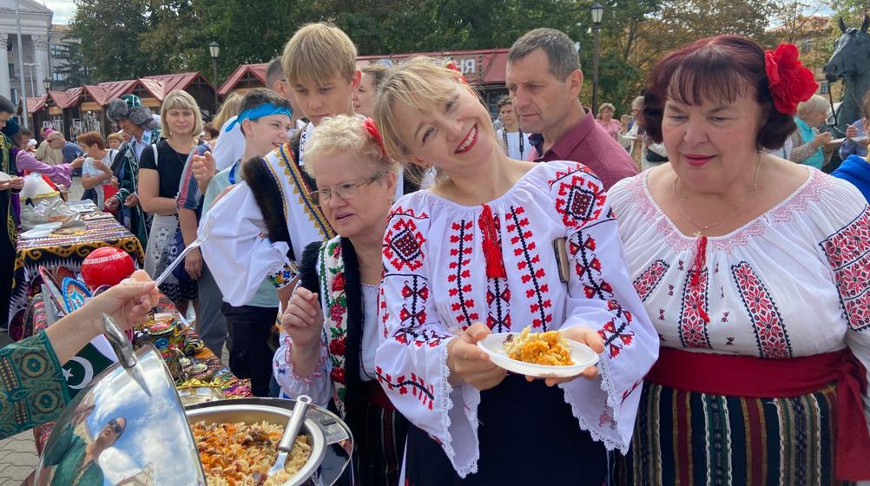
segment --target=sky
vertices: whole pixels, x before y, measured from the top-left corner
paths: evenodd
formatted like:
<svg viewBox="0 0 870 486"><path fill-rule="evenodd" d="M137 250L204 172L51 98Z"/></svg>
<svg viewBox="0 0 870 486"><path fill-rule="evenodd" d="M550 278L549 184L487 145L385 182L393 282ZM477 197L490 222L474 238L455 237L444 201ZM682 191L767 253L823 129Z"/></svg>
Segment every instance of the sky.
<svg viewBox="0 0 870 486"><path fill-rule="evenodd" d="M44 3L46 7L54 11L53 23L58 24L67 24L73 15L75 8L75 3L71 0L36 0L37 2Z"/></svg>

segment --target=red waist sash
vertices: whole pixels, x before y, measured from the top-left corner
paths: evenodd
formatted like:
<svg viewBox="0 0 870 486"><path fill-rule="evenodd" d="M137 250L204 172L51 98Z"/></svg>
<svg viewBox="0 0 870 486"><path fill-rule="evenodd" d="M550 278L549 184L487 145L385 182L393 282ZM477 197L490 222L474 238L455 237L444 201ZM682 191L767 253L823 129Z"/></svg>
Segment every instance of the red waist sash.
<svg viewBox="0 0 870 486"><path fill-rule="evenodd" d="M804 357L785 359L762 359L757 357L699 353L661 347L659 357L646 378L648 382L677 389L701 393L756 398L783 398L800 396L816 392L833 382L837 382L837 429L835 478L842 481L870 480L870 434L864 414L862 397L867 388L866 370L848 349Z"/></svg>

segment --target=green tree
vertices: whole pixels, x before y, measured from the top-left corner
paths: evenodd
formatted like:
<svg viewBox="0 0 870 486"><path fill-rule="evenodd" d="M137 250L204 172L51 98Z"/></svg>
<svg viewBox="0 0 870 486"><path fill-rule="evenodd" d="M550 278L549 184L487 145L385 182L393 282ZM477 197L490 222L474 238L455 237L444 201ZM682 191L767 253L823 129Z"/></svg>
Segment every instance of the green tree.
<svg viewBox="0 0 870 486"><path fill-rule="evenodd" d="M76 12L71 21L71 35L81 39L81 53L87 65L91 67L90 75L95 82L129 79L153 73L144 58L140 55L139 42L139 35L147 31L146 19L144 13L147 8L147 0L126 0L121 2L105 0L75 0Z"/></svg>

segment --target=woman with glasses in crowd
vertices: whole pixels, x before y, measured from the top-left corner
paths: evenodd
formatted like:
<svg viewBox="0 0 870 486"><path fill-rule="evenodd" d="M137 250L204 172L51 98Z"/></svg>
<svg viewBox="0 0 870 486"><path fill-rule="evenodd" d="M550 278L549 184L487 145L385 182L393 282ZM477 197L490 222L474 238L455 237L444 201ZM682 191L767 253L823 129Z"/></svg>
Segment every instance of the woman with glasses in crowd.
<svg viewBox="0 0 870 486"><path fill-rule="evenodd" d="M301 285L296 289L282 318L282 344L275 356L275 375L286 396L308 394L321 406L332 400L351 428L358 443L355 465L356 477L361 486L398 484L408 422L393 407L377 380L374 359L379 336L378 291L382 271L381 260L382 239L397 180L398 164L387 157L380 143L380 136L371 120L340 115L323 121L318 127L317 135L306 148L305 169L319 184L314 198L338 236L325 243L313 243L306 248L300 269Z"/></svg>

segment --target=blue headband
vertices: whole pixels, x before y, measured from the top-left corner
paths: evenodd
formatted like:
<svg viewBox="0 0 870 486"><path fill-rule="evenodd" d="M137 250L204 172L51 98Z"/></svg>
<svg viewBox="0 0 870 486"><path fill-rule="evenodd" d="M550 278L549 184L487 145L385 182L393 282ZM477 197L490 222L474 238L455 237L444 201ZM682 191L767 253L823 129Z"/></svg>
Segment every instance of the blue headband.
<svg viewBox="0 0 870 486"><path fill-rule="evenodd" d="M225 131L228 132L232 130L236 124L240 124L247 119L254 121L266 116L280 114L285 115L289 118L292 118L292 110L286 107L280 106L276 106L271 103L266 103L261 105L242 111L233 122L229 124Z"/></svg>

